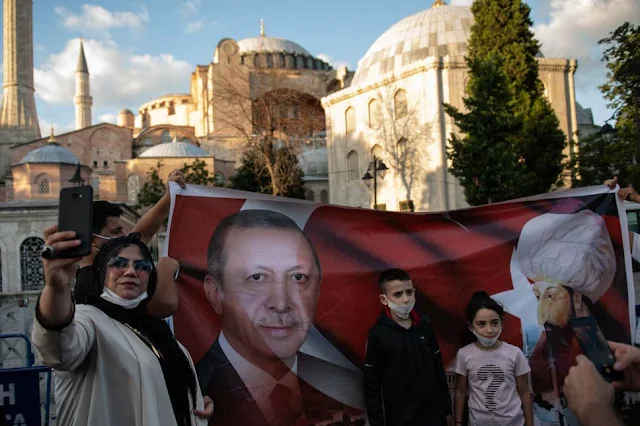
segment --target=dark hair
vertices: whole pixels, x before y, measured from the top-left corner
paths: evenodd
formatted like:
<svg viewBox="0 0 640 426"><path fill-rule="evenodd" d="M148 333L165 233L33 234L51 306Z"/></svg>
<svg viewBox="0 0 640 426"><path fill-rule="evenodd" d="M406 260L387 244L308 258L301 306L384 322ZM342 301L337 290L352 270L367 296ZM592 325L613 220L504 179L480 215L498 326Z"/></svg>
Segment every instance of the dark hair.
<svg viewBox="0 0 640 426"><path fill-rule="evenodd" d="M104 227L106 226L108 217L119 217L124 213L121 207L115 204L105 201L93 201L93 217L92 232L99 234Z"/></svg>
<svg viewBox="0 0 640 426"><path fill-rule="evenodd" d="M378 284L381 295L386 292L386 287L385 287L388 282L397 280L400 281L410 281L411 279L409 273L404 270L396 268L392 268L394 269L389 269L381 273L378 280Z"/></svg>
<svg viewBox="0 0 640 426"><path fill-rule="evenodd" d="M320 278L322 275L319 259L313 246L308 238L291 218L283 214L277 212L266 210L251 209L240 211L224 218L216 228L209 242L207 254L207 265L208 273L216 283L222 283L222 272L225 260L223 254L226 238L230 230L235 227L249 229L255 228L272 229L297 232L305 239L312 253Z"/></svg>
<svg viewBox="0 0 640 426"><path fill-rule="evenodd" d="M480 309L485 309L492 310L497 313L502 321L504 314L504 308L500 304L490 297L486 291L478 291L472 295L471 300L466 310L466 319L469 323L473 323L473 319L474 320L477 313Z"/></svg>
<svg viewBox="0 0 640 426"><path fill-rule="evenodd" d="M141 241L139 233L132 233L128 235L111 239L105 242L94 259L93 265L94 275L94 286L98 293L94 296L98 296L102 293L107 267L107 263L113 258L117 256L125 248L129 246L134 246L138 247L143 258L154 263L152 255L146 244ZM149 276L147 290L148 298L140 304L145 304L152 297L155 292L157 281L157 273L154 266Z"/></svg>

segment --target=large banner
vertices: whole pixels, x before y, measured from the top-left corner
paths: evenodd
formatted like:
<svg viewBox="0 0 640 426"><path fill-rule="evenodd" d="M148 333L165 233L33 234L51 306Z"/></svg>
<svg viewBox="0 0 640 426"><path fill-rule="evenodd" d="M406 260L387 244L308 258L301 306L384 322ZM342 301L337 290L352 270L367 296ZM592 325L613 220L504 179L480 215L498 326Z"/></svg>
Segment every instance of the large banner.
<svg viewBox="0 0 640 426"><path fill-rule="evenodd" d="M536 422L542 425L577 425L562 396L563 381L580 350L568 321L571 316L594 316L608 340L630 342L635 320L629 242L624 209L614 192L604 187L565 191L471 209L439 213L401 213L348 208L215 188L189 186L184 191L173 184L170 222L165 252L181 262L179 308L173 319L176 336L192 354L203 392L213 397L215 409L212 426L261 425L365 425L366 419L362 380L367 335L383 308L379 300L378 275L391 267L409 271L417 291L416 310L431 317L446 367L451 369L458 349L474 340L465 323L464 312L473 292L484 289L507 309L501 339L522 348L530 363ZM453 373L447 375L453 387Z"/></svg>

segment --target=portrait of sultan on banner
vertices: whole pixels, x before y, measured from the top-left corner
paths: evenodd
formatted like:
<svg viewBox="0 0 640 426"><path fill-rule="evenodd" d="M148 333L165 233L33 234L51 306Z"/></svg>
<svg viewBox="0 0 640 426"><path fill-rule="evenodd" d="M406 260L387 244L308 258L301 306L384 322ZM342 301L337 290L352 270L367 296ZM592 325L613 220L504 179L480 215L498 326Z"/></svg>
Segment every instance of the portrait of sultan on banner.
<svg viewBox="0 0 640 426"><path fill-rule="evenodd" d="M362 383L367 334L382 310L377 281L380 272L394 267L408 271L417 290L416 311L430 316L452 387L456 351L473 340L465 322L464 311L474 291L485 290L507 310L501 339L522 348L531 368L530 379L537 425L579 425L566 406L562 391L564 380L580 349L569 322L572 317L593 316L607 339L630 343L635 320L629 242L625 212L615 193L603 187L565 191L480 207L440 213L402 213L351 208L222 189L189 185L186 190L171 186L171 213L164 252L180 262L179 307L171 322L177 338L188 349L194 359L202 392L213 398L215 409L211 425L363 425L367 423Z"/></svg>

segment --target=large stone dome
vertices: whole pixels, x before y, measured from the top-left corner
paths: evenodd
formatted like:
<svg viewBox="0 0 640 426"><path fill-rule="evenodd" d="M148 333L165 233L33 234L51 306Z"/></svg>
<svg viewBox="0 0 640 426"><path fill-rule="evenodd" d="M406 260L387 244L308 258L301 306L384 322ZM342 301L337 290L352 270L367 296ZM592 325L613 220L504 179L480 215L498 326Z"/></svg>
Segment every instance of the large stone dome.
<svg viewBox="0 0 640 426"><path fill-rule="evenodd" d="M259 36L238 41L241 56L252 53L278 53L291 54L309 57L313 57L309 52L298 44L292 41L280 38L274 37Z"/></svg>
<svg viewBox="0 0 640 426"><path fill-rule="evenodd" d="M428 9L403 19L392 26L377 39L359 62L352 84L357 85L377 79L379 76L398 71L416 62L432 56L465 56L467 52L467 44L474 19L470 8L463 6L439 6Z"/></svg>
<svg viewBox="0 0 640 426"><path fill-rule="evenodd" d="M47 163L70 164L79 164L80 162L78 158L69 150L52 141L41 147L27 153L20 162L19 164L36 163Z"/></svg>
<svg viewBox="0 0 640 426"><path fill-rule="evenodd" d="M161 158L184 157L199 157L210 156L210 153L203 149L193 144L186 142L180 142L175 139L171 142L163 143L152 147L143 152L140 156L142 158Z"/></svg>

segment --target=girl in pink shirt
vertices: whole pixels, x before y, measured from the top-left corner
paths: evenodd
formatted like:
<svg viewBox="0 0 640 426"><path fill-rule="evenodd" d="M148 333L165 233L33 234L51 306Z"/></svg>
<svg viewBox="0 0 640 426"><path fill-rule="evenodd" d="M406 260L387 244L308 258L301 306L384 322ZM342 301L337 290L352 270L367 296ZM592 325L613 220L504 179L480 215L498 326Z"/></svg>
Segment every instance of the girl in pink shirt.
<svg viewBox="0 0 640 426"><path fill-rule="evenodd" d="M456 425L463 425L465 405L468 393L469 419L469 426L533 426L533 411L528 379L529 365L521 349L502 341L498 340L502 331L504 309L485 292L481 291L474 294L467 308L466 317L469 330L476 336L477 341L460 349L456 357L455 420Z"/></svg>

